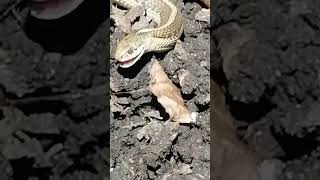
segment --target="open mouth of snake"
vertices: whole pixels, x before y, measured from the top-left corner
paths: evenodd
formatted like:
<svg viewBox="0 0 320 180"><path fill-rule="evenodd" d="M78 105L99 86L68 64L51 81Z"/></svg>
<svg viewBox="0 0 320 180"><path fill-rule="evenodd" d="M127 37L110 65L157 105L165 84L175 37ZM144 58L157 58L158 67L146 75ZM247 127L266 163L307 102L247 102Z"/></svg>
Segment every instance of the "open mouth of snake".
<svg viewBox="0 0 320 180"><path fill-rule="evenodd" d="M144 49L142 46L138 48L136 52L125 58L123 58L118 62L120 63L120 67L124 68L128 68L135 64L141 57L144 53Z"/></svg>

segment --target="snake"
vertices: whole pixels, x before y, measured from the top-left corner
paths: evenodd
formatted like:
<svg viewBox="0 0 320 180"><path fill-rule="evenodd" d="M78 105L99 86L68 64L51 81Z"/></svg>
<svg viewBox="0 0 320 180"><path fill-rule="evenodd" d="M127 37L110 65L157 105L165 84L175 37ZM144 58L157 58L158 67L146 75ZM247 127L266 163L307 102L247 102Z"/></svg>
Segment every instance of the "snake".
<svg viewBox="0 0 320 180"><path fill-rule="evenodd" d="M155 21L158 26L154 28L148 28L137 30L132 31L119 41L116 47L114 56L116 61L120 64L120 67L124 68L128 68L134 65L145 53L150 52L164 52L173 49L177 41L183 33L183 23L182 14L177 5L178 0L113 0L113 2L128 9L136 7L139 7L145 10L147 15L148 15ZM210 0L200 0L205 6L210 7Z"/></svg>
<svg viewBox="0 0 320 180"><path fill-rule="evenodd" d="M182 15L180 11L177 6L177 0L114 0L115 3L126 8L131 9L129 8L139 7L145 10L147 15L151 17L152 21L153 19L157 25L156 27L148 28L137 30L130 31L124 38L119 41L116 47L114 55L115 60L119 63L121 68L128 68L135 64L145 53L150 52L164 52L169 50L173 48L183 32L183 22Z"/></svg>

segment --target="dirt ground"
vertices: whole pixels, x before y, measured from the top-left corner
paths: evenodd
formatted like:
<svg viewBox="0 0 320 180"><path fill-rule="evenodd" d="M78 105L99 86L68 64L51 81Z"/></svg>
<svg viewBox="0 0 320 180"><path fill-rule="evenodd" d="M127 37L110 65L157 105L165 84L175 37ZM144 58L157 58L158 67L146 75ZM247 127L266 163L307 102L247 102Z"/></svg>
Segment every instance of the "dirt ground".
<svg viewBox="0 0 320 180"><path fill-rule="evenodd" d="M239 125L239 130L245 138L250 136L254 143L249 145L255 152L258 162L258 167L262 180L314 180L320 178L320 128L319 107L320 65L320 2L315 0L287 0L283 1L273 0L234 0L222 1L218 0L214 3L213 24L211 51L213 52L212 63L213 77L225 90L228 108Z"/></svg>
<svg viewBox="0 0 320 180"><path fill-rule="evenodd" d="M201 12L203 7L196 2L179 1L179 6L183 13L184 25L185 29L183 34L175 49L167 53L155 54L147 54L135 65L128 69L119 68L112 59L111 64L111 113L111 179L210 179L210 108L209 104L210 100L210 68L209 55L210 57L209 44L210 40L209 31L209 11L207 11L207 22L205 18L205 12ZM157 59L169 77L181 91L186 104L189 109L199 113L196 124L178 126L173 122L168 120L169 116L158 102L155 96L145 89L149 84L149 68L152 57ZM113 53L116 42L124 35L119 26L111 25L111 53ZM184 74L186 77L185 83L180 83L180 79Z"/></svg>
<svg viewBox="0 0 320 180"><path fill-rule="evenodd" d="M107 1L94 0L83 4L73 13L59 20L47 21L36 19L29 16L27 9L20 6L15 9L17 13L16 18L11 12L0 20L0 111L0 180L33 180L83 179L100 180L108 176L109 170L108 125L109 114L107 105L106 78L108 73L106 57L109 37L105 30L109 21L106 9L108 5ZM14 1L1 2L0 13L10 7Z"/></svg>
<svg viewBox="0 0 320 180"><path fill-rule="evenodd" d="M197 2L184 0L184 6L180 3L184 18L185 30L177 48L167 53L146 55L133 69L125 70L117 67L112 58L110 69L111 107L107 106L106 78L109 78L108 35L105 28L109 26L105 8L109 5L103 0L91 0L74 13L58 21L41 21L28 16L26 9L17 9L19 16L14 17L11 13L0 20L0 179L28 179L32 180L41 179L102 179L109 176L109 168L112 179L154 179L164 177L168 179L208 179L210 164L209 70L211 69L213 77L223 88L227 99L227 107L237 122L239 134L254 152L258 162L258 169L262 180L314 180L320 177L319 99L320 49L320 2L316 0L218 0L213 3L212 25L211 37L208 22L202 20L198 17L201 7ZM171 80L180 88L187 106L193 111L200 112L197 124L179 126L168 120L168 115L150 92L141 90L147 86L149 79L148 66L152 58L157 58ZM122 36L121 32L111 23L111 52L117 39ZM0 13L11 6L12 1L1 1ZM187 86L180 86L179 77L187 72ZM110 157L107 141L111 138ZM211 51L211 65L208 60ZM106 124L110 118L110 128Z"/></svg>
<svg viewBox="0 0 320 180"><path fill-rule="evenodd" d="M102 179L108 177L110 171L112 179L154 179L159 176L169 179L190 178L209 179L209 143L210 139L209 106L209 22L195 21L195 15L202 7L196 3L187 3L183 10L186 28L179 47L169 53L158 54L157 57L172 81L181 89L187 105L191 110L199 113L197 124L179 126L168 120L168 116L154 96L147 92L118 95L112 95L113 100L122 111L117 111L112 104L113 113L109 115L108 98L106 84L109 72L108 42L110 37L104 27L109 27L106 9L108 1L90 0L82 5L74 12L59 20L45 21L30 17L26 8L19 6L10 11L8 15L1 18L0 39L0 121L1 179ZM130 71L120 70L111 63L111 90L128 91L140 89L147 86L148 79L147 66L148 54L141 65ZM179 77L187 74L187 86L179 87ZM1 3L1 13L11 7L13 2ZM110 137L112 145L110 158L108 144ZM108 121L111 117L111 131L109 136ZM113 27L111 27L112 38L114 43Z"/></svg>

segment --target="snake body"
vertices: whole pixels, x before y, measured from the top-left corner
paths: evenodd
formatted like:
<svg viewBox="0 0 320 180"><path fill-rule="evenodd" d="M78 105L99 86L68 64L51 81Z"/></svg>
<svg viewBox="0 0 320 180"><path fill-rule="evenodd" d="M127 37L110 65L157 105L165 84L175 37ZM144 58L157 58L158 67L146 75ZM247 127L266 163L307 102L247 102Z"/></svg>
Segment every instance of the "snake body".
<svg viewBox="0 0 320 180"><path fill-rule="evenodd" d="M149 16L156 22L158 26L154 28L147 28L129 32L117 45L115 52L115 58L120 64L121 68L126 68L130 67L138 61L145 53L150 52L164 52L169 50L173 48L177 40L179 39L183 32L183 25L182 16L180 11L176 5L178 0L114 0L114 2L124 7L129 9L138 6L145 10L148 16Z"/></svg>

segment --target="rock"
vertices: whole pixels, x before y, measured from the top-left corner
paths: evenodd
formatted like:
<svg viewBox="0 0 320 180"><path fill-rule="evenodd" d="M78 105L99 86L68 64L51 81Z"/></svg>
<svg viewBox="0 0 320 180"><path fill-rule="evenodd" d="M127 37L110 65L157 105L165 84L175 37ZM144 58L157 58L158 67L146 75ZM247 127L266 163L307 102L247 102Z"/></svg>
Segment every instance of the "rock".
<svg viewBox="0 0 320 180"><path fill-rule="evenodd" d="M202 8L201 10L196 13L195 18L196 20L205 22L209 24L210 22L210 9L208 9Z"/></svg>

